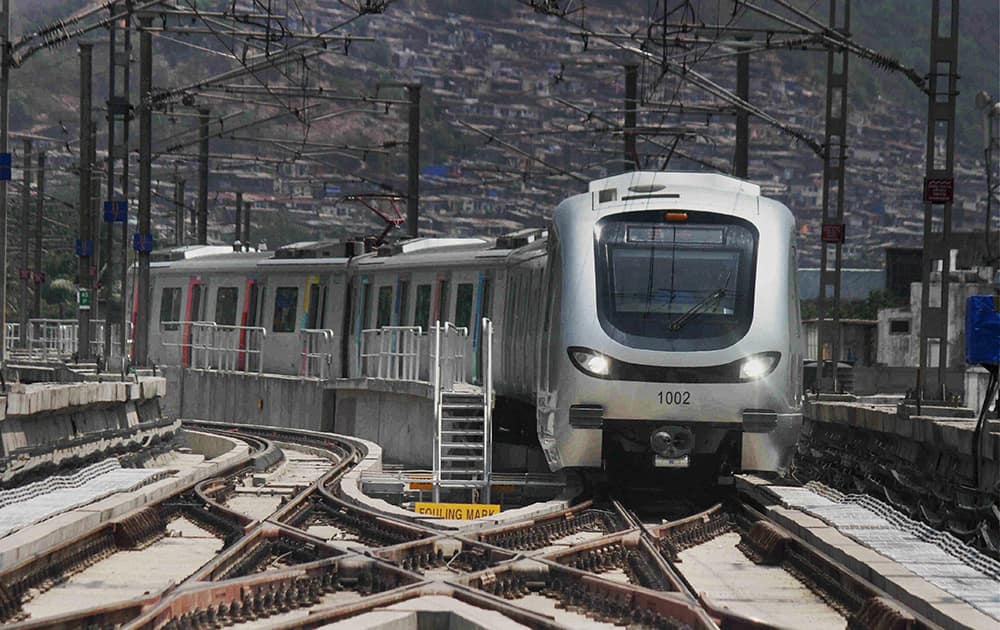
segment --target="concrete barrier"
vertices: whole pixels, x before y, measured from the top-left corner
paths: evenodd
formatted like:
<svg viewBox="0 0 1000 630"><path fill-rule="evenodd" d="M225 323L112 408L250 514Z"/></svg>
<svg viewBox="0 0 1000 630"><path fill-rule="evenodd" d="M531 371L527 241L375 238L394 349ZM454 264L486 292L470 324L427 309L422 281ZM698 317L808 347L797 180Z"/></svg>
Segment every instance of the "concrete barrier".
<svg viewBox="0 0 1000 630"><path fill-rule="evenodd" d="M267 374L253 374L165 367L161 370L167 380L169 393L164 402L164 413L171 417L193 418L240 424L252 424L323 431L333 431L335 393L327 388L323 382L290 376Z"/></svg>
<svg viewBox="0 0 1000 630"><path fill-rule="evenodd" d="M387 381L372 379L339 379L332 382L331 386L336 393L336 404L334 430L338 433L373 441L381 446L385 462L401 464L408 467L431 468L433 458L433 437L435 432L432 387L427 383Z"/></svg>
<svg viewBox="0 0 1000 630"><path fill-rule="evenodd" d="M343 434L369 440L382 446L386 462L428 468L432 465L434 425L432 387L427 383L360 378L323 381L273 374L249 374L167 367L162 370L168 382L169 395L163 403L164 413L170 417L181 417L240 424L302 429Z"/></svg>
<svg viewBox="0 0 1000 630"><path fill-rule="evenodd" d="M166 391L166 380L161 377L139 377L131 382L101 382L12 384L6 396L0 398L0 453L2 464L0 479L7 483L17 476L43 466L58 466L67 460L81 460L92 459L110 451L135 450L144 442L170 436L177 427L162 418L159 401Z"/></svg>

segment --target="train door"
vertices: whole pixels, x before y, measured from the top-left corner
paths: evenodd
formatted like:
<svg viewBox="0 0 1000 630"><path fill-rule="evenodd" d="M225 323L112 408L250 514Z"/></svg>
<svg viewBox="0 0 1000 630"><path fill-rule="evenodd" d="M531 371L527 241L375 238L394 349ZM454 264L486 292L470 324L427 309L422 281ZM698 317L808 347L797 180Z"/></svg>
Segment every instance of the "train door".
<svg viewBox="0 0 1000 630"><path fill-rule="evenodd" d="M245 283L244 292L244 297L240 316L239 347L240 351L238 359L238 369L242 370L246 369L246 354L248 339L247 337L248 327L256 326L258 302L258 283L256 278L248 278ZM254 342L259 344L262 340L254 338ZM255 347L249 349L258 351L262 348Z"/></svg>
<svg viewBox="0 0 1000 630"><path fill-rule="evenodd" d="M473 333L473 360L472 364L473 374L473 382L481 383L485 375L484 356L484 348L486 341L482 336L482 319L491 318L492 274L488 271L482 271L477 273L474 306L473 310L474 314L472 319L474 327Z"/></svg>
<svg viewBox="0 0 1000 630"><path fill-rule="evenodd" d="M448 307L450 304L450 289L449 276L445 272L437 275L435 286L435 296L430 324L431 326L436 322L442 322L449 321L449 312Z"/></svg>
<svg viewBox="0 0 1000 630"><path fill-rule="evenodd" d="M318 274L310 274L307 277L302 316L300 329L314 329L321 328L321 319L325 304L325 291L321 290L320 277Z"/></svg>
<svg viewBox="0 0 1000 630"><path fill-rule="evenodd" d="M457 269L451 273L450 281L453 286L454 299L447 316L443 318L453 322L456 327L468 330L463 352L465 367L465 372L470 382L478 382L478 360L479 324L476 318L476 296L479 279L479 271L472 269Z"/></svg>
<svg viewBox="0 0 1000 630"><path fill-rule="evenodd" d="M397 275L395 295L395 302L393 308L393 313L392 324L398 326L407 326L411 325L411 320L408 313L409 307L409 289L410 285L408 273L401 273Z"/></svg>
<svg viewBox="0 0 1000 630"><path fill-rule="evenodd" d="M360 377L362 368L361 361L362 344L363 332L366 328L369 319L368 315L371 308L371 282L368 275L362 275L358 277L357 289L356 310L354 314L354 320L355 324L353 333L355 350L353 354L353 358L355 363L355 368L352 372L353 375Z"/></svg>
<svg viewBox="0 0 1000 630"><path fill-rule="evenodd" d="M191 323L197 321L201 321L203 308L203 289L201 280L199 276L191 276L189 280L187 293L188 297L184 318L182 338L182 350L181 363L182 367L190 367L191 347L192 330Z"/></svg>

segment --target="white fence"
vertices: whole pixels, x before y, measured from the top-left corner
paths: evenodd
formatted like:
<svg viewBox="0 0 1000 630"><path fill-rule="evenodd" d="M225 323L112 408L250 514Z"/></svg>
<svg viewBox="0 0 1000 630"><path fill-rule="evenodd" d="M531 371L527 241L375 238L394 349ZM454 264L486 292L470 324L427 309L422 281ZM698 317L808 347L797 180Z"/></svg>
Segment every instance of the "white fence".
<svg viewBox="0 0 1000 630"><path fill-rule="evenodd" d="M420 380L423 331L421 327L386 326L378 329L362 330L361 365L361 376L391 380Z"/></svg>
<svg viewBox="0 0 1000 630"><path fill-rule="evenodd" d="M161 323L161 331L164 347L177 349L174 357L166 358L164 362L197 369L217 370L260 374L263 370L262 349L267 330L261 327L221 325L211 322L176 321Z"/></svg>
<svg viewBox="0 0 1000 630"><path fill-rule="evenodd" d="M333 331L329 329L302 329L299 334L302 345L300 371L299 375L305 378L317 378L323 380L330 378L330 369L333 362L334 353L337 351L336 338Z"/></svg>
<svg viewBox="0 0 1000 630"><path fill-rule="evenodd" d="M26 330L22 331L19 323L7 323L6 328L6 349L11 355L18 354L28 359L67 360L78 352L79 326L77 319L59 319L39 318L29 320ZM105 320L92 320L90 324L90 353L92 357L103 357L108 365L121 361L122 355L119 336L120 324L111 324L111 347L107 352L104 346L104 334ZM126 355L130 354L132 342L132 326L129 321L126 343ZM25 331L27 336L21 339Z"/></svg>
<svg viewBox="0 0 1000 630"><path fill-rule="evenodd" d="M467 372L466 358L470 340L468 328L456 326L450 322L437 322L433 330L435 340L430 359L435 364L436 380L440 385L440 389L451 389L455 383L467 382L466 378Z"/></svg>

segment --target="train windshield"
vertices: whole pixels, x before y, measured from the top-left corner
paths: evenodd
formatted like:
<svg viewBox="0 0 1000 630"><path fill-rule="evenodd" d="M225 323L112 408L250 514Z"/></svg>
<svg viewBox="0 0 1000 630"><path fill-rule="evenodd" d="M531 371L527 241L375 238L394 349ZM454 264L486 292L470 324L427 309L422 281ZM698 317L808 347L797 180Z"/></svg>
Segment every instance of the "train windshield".
<svg viewBox="0 0 1000 630"><path fill-rule="evenodd" d="M757 238L757 230L749 223L739 218L703 212L686 212L687 220L668 222L663 211L647 211L606 217L596 227L598 309L601 324L611 337L628 346L648 349L681 351L718 349L731 345L745 335L751 323Z"/></svg>

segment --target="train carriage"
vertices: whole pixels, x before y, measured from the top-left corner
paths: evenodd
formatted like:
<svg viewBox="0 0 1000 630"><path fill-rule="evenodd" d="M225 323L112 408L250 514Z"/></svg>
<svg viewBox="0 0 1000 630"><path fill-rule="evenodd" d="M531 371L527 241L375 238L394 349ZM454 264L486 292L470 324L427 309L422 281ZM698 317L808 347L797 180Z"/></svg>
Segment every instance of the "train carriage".
<svg viewBox="0 0 1000 630"><path fill-rule="evenodd" d="M717 174L637 172L592 182L588 191L560 203L547 230L526 230L500 238L411 239L363 252L358 243L300 243L269 253L235 253L225 248L191 247L159 253L153 268L153 312L160 319L150 338L154 360L191 365L192 356L176 357L180 339L190 343L194 322L262 328L258 359L263 372L301 374L304 335L323 335L330 355L329 378L372 375L364 338L385 335L394 349L401 329L416 330L426 356L429 330L439 320L469 330L464 367L469 382L480 381L480 318L494 321L494 374L499 410L533 409L538 438L550 467L613 468L622 463L649 469L700 466L713 472L785 469L800 426L802 341L795 274L794 218L784 205L761 196L759 186ZM239 351L250 353L249 340L239 340ZM426 361L416 378L428 379Z"/></svg>

